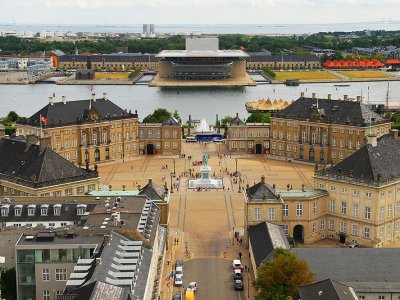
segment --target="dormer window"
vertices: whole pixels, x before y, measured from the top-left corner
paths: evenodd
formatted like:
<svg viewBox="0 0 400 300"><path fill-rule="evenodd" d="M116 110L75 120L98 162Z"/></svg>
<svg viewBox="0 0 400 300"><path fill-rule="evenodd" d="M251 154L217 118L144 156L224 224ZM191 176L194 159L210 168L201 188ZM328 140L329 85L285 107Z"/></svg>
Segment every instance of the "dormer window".
<svg viewBox="0 0 400 300"><path fill-rule="evenodd" d="M22 207L24 206L20 205L15 205L14 210L14 215L17 216L21 216L22 212Z"/></svg>
<svg viewBox="0 0 400 300"><path fill-rule="evenodd" d="M86 209L87 205L85 204L81 204L77 205L77 215L84 215L86 213Z"/></svg>
<svg viewBox="0 0 400 300"><path fill-rule="evenodd" d="M10 205L3 205L1 208L1 216L3 217L7 217L9 214L9 209Z"/></svg>
<svg viewBox="0 0 400 300"><path fill-rule="evenodd" d="M29 205L28 208L28 216L33 216L35 215L36 205Z"/></svg>
<svg viewBox="0 0 400 300"><path fill-rule="evenodd" d="M41 206L41 216L47 216L48 214L48 206L49 205L45 204Z"/></svg>
<svg viewBox="0 0 400 300"><path fill-rule="evenodd" d="M55 204L53 207L53 211L55 216L60 216L61 212L61 204Z"/></svg>

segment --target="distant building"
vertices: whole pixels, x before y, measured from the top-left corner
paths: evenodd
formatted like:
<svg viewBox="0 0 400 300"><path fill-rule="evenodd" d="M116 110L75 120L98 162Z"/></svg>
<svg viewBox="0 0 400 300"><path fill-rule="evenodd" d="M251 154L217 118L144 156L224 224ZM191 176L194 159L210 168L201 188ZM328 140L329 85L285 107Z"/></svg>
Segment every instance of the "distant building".
<svg viewBox="0 0 400 300"><path fill-rule="evenodd" d="M359 299L354 291L352 287L346 285L334 280L330 279L326 279L321 281L307 285L299 287L300 300L313 300L317 299L324 300L357 300Z"/></svg>
<svg viewBox="0 0 400 300"><path fill-rule="evenodd" d="M246 66L248 70L259 70L265 67L269 68L273 70L283 70L320 69L321 67L321 58L315 55L299 55L295 54L287 55L272 55L267 52L248 52L249 57L248 57L246 62Z"/></svg>
<svg viewBox="0 0 400 300"><path fill-rule="evenodd" d="M76 73L75 78L77 80L94 80L95 78L95 71L91 69L79 69L75 71L77 72Z"/></svg>

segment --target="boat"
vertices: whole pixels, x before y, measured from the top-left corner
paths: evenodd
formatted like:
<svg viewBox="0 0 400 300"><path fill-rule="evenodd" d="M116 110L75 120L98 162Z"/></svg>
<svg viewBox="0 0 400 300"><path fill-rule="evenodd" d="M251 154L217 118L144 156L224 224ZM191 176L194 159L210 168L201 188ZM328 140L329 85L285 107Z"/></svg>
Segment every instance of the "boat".
<svg viewBox="0 0 400 300"><path fill-rule="evenodd" d="M285 108L290 104L289 101L281 99L272 101L271 101L269 97L266 101L264 98L253 102L246 102L245 105L246 110L250 113L255 112L275 112Z"/></svg>
<svg viewBox="0 0 400 300"><path fill-rule="evenodd" d="M300 84L300 80L298 79L289 79L287 80L283 83L287 86L299 86Z"/></svg>
<svg viewBox="0 0 400 300"><path fill-rule="evenodd" d="M335 84L334 87L348 87L352 85L349 84Z"/></svg>

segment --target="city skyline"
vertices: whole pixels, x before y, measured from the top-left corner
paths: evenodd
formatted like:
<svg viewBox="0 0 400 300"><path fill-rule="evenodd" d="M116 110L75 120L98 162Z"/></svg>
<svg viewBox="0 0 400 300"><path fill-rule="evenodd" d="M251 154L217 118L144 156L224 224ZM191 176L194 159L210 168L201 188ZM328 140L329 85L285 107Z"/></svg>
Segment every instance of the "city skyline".
<svg viewBox="0 0 400 300"><path fill-rule="evenodd" d="M122 0L110 1L98 0L77 0L71 1L57 0L53 1L41 0L24 1L20 0L5 0L1 2L3 8L0 12L0 17L3 23L14 24L12 23L24 24L26 19L33 24L136 24L145 23L168 24L300 24L339 23L354 22L354 13L357 12L357 22L373 22L394 20L393 12L400 8L400 0L387 0L378 2L355 0L337 0L333 1L299 0L292 1L284 0L267 0L238 1L216 0L194 1L172 0L167 2L159 0L149 0L145 2Z"/></svg>

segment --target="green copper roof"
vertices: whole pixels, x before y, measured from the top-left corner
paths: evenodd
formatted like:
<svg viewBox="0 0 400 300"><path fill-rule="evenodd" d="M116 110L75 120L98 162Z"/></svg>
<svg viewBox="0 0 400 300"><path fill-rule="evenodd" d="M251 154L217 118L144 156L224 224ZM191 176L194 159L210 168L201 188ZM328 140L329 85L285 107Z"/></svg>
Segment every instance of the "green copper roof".
<svg viewBox="0 0 400 300"><path fill-rule="evenodd" d="M301 197L308 198L312 198L320 196L328 195L328 193L324 190L319 189L307 190L297 190L291 189L293 190L276 190L276 193L280 195L282 199L287 198L303 198Z"/></svg>
<svg viewBox="0 0 400 300"><path fill-rule="evenodd" d="M139 192L138 190L124 191L116 191L112 190L114 191L92 191L88 194L94 196L135 196L139 194Z"/></svg>

